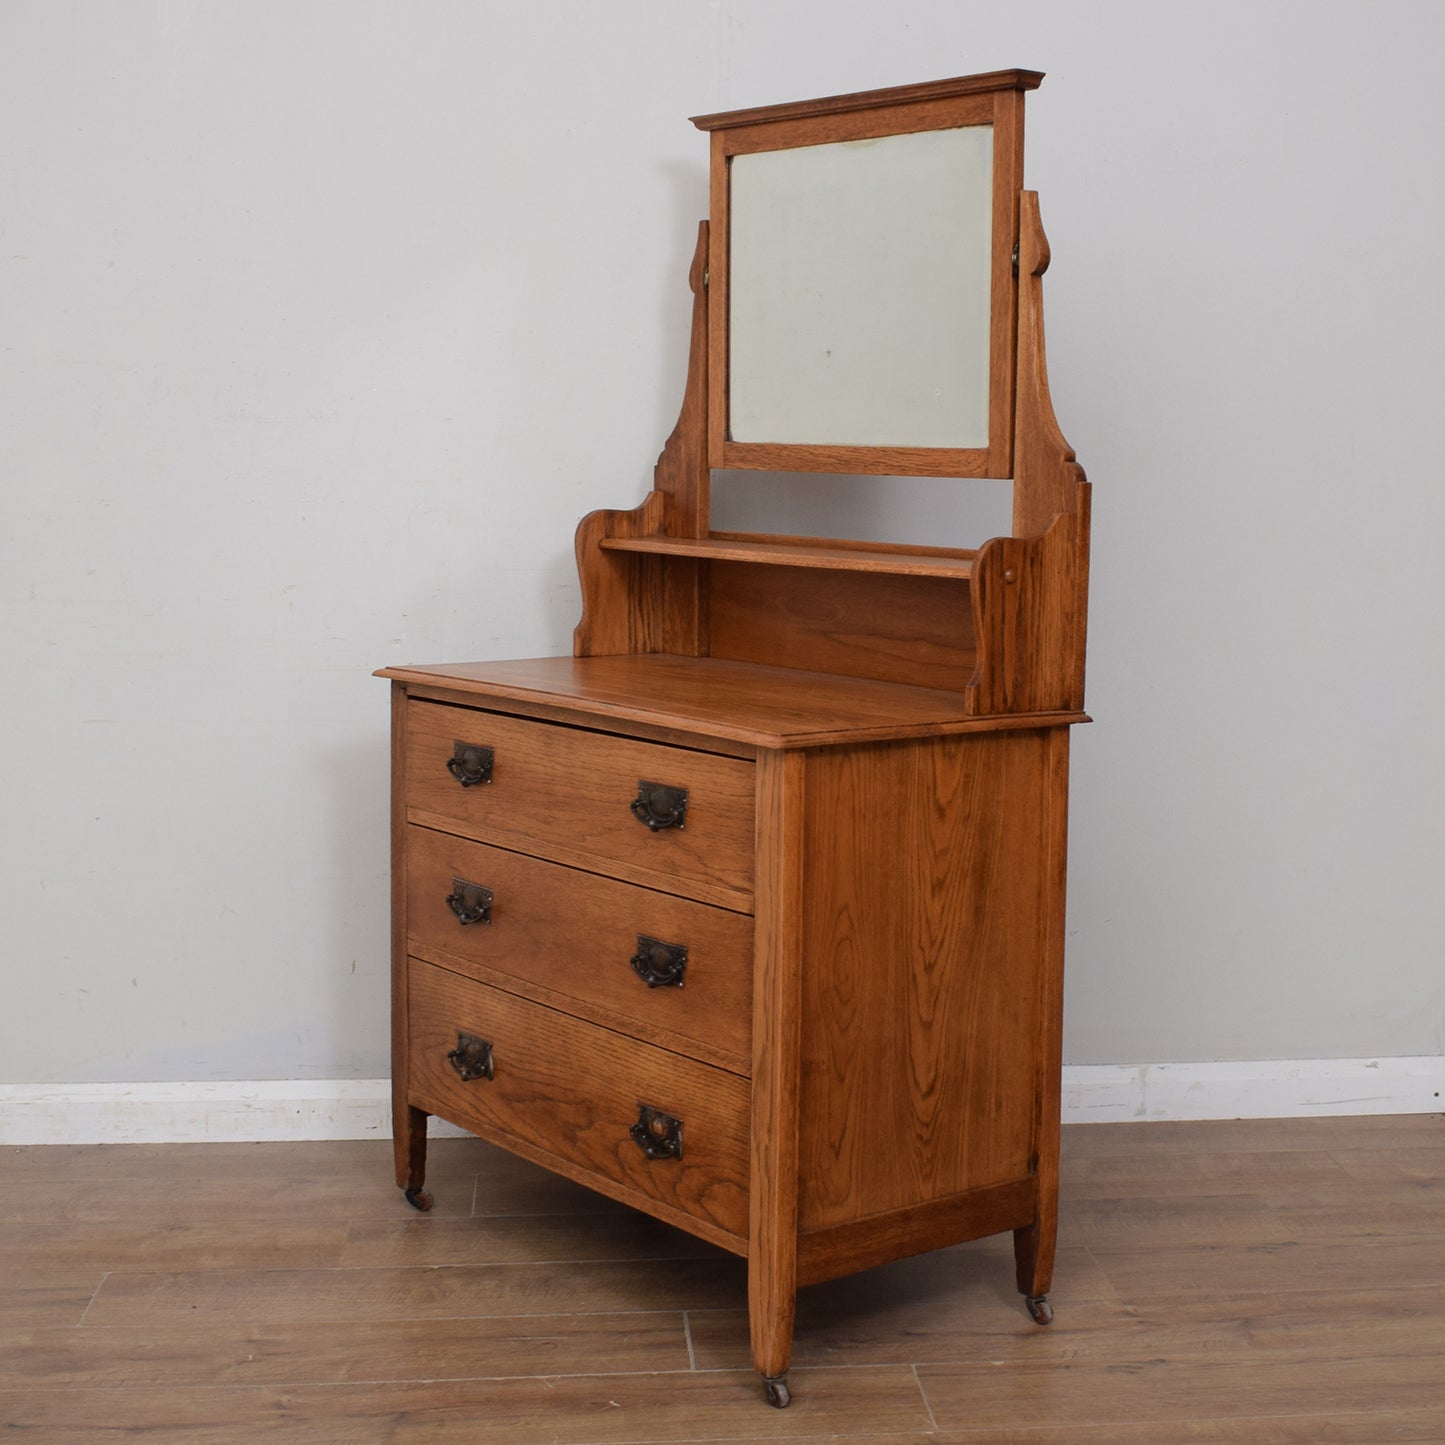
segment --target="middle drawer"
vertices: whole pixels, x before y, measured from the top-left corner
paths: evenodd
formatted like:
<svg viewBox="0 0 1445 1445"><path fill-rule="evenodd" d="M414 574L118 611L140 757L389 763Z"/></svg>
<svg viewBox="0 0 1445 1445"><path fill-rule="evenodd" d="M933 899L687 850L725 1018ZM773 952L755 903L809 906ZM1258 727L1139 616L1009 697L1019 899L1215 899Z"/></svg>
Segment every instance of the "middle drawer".
<svg viewBox="0 0 1445 1445"><path fill-rule="evenodd" d="M407 931L413 953L444 955L448 966L486 982L520 981L521 991L564 1010L572 999L588 1006L580 1011L648 1040L742 1072L748 1071L751 1030L753 918L413 825L408 828Z"/></svg>

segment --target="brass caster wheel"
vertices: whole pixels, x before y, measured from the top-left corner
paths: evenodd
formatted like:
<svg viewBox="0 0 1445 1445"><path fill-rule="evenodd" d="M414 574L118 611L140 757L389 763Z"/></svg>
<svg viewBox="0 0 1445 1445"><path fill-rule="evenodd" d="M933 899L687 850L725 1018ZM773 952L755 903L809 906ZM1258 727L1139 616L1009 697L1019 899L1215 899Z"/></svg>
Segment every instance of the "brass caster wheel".
<svg viewBox="0 0 1445 1445"><path fill-rule="evenodd" d="M1034 1322L1040 1325L1047 1325L1052 1322L1054 1315L1053 1307L1046 1296L1026 1296L1026 1307Z"/></svg>
<svg viewBox="0 0 1445 1445"><path fill-rule="evenodd" d="M407 1202L420 1212L429 1212L433 1208L434 1200L432 1195L422 1187L409 1188L404 1191Z"/></svg>
<svg viewBox="0 0 1445 1445"><path fill-rule="evenodd" d="M765 1377L763 1384L767 1400L770 1405L779 1409L787 1407L791 1399L791 1395L786 1376Z"/></svg>

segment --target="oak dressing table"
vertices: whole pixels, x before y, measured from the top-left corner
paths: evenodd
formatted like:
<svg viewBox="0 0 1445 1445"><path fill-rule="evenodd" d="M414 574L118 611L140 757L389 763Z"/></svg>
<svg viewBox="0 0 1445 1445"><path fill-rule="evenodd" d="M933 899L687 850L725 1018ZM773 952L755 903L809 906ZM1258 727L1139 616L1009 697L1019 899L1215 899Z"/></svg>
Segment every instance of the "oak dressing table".
<svg viewBox="0 0 1445 1445"><path fill-rule="evenodd" d="M1012 1230L1019 1287L1035 1320L1047 1324L1056 1228L1068 749L1082 712L1090 490L1054 421L1045 372L1040 279L1049 261L1034 194L1022 190L1024 98L1042 76L1010 71L695 119L711 141L711 210L691 265L692 335L682 411L640 506L586 516L575 537L583 606L570 657L383 669L393 688L394 1108L397 1184L423 1210L426 1118L432 1114L746 1258L753 1356L772 1404L784 1405L797 1287L968 1239ZM708 496L714 468L1013 480L1012 533L971 549L714 531Z"/></svg>

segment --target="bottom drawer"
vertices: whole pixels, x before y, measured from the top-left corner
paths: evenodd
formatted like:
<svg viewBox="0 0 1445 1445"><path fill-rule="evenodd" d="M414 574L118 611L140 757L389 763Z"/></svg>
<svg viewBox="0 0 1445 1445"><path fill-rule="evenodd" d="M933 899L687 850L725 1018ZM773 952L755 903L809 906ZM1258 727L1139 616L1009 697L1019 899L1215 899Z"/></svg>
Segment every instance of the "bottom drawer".
<svg viewBox="0 0 1445 1445"><path fill-rule="evenodd" d="M498 1141L517 1140L566 1164L561 1173L594 1175L603 1190L646 1207L653 1200L665 1218L671 1209L742 1240L747 1235L748 1083L741 1077L609 1031L414 959L409 963L409 1096L411 1104Z"/></svg>

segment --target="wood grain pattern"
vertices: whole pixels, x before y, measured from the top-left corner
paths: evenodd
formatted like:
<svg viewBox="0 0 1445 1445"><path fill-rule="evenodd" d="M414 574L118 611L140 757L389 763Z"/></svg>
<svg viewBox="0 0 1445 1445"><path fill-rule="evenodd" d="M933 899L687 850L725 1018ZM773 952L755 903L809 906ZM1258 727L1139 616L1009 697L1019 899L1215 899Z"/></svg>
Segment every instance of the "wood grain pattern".
<svg viewBox="0 0 1445 1445"><path fill-rule="evenodd" d="M854 575L842 578L828 572L713 562L711 569L710 611L712 656L767 666L808 667L816 672L939 689L959 689L971 677L975 665L970 604L966 583L922 576Z"/></svg>
<svg viewBox="0 0 1445 1445"><path fill-rule="evenodd" d="M474 1318L629 1312L639 1307L638 1289L659 1286L648 1303L658 1310L675 1312L724 1299L734 1308L743 1304L742 1271L737 1261L717 1250L709 1259L667 1259L661 1269L645 1259L543 1262L517 1264L267 1271L121 1272L111 1274L97 1294L82 1329L175 1328L198 1318L257 1328L267 1322L321 1328L338 1319L381 1325L397 1319L452 1321Z"/></svg>
<svg viewBox="0 0 1445 1445"><path fill-rule="evenodd" d="M711 131L780 120L789 120L986 93L1009 88L1028 90L1038 88L1044 73L1022 69L1010 69L940 80L843 94L802 101L695 116L691 122L701 130Z"/></svg>
<svg viewBox="0 0 1445 1445"><path fill-rule="evenodd" d="M581 617L574 631L573 652L578 656L660 651L695 652L696 628L697 568L684 577L680 567L664 568L656 558L601 550L604 539L651 536L665 524L667 498L655 489L636 507L629 510L608 509L591 512L578 523L574 539L582 603Z"/></svg>
<svg viewBox="0 0 1445 1445"><path fill-rule="evenodd" d="M980 549L972 581L977 667L965 690L969 712L978 716L1013 713L1033 714L1067 710L1073 695L1075 673L1073 605L1076 597L1073 566L1078 526L1074 516L1060 514L1041 538L993 538Z"/></svg>
<svg viewBox="0 0 1445 1445"><path fill-rule="evenodd" d="M696 243L688 274L688 283L692 296L688 357L683 399L676 424L665 444L654 471L654 486L666 498L663 531L674 537L703 537L708 533L710 505L710 472L707 458L705 418L708 392L709 330L708 270L710 251L710 224L706 220L699 224Z"/></svg>
<svg viewBox="0 0 1445 1445"><path fill-rule="evenodd" d="M1019 1221L1033 1217L1037 1209L1038 1179L1031 1175L1012 1182L978 1188L810 1230L799 1240L799 1282L813 1284L969 1240L1015 1229Z"/></svg>
<svg viewBox="0 0 1445 1445"><path fill-rule="evenodd" d="M1041 849L1048 827L1047 733L1035 732L903 744L809 755L806 849L813 877L807 900L804 1010L809 1022L803 1054L802 1227L821 1228L1024 1177L1034 1172L1041 959L1051 872Z"/></svg>
<svg viewBox="0 0 1445 1445"><path fill-rule="evenodd" d="M796 1296L799 1181L798 1143L800 1052L803 1030L802 992L803 948L805 761L801 754L763 753L758 762L758 923L754 1004L754 1061L750 1130L749 1310L754 1368L766 1379L783 1376L789 1367Z"/></svg>
<svg viewBox="0 0 1445 1445"><path fill-rule="evenodd" d="M381 674L407 682L409 687L440 690L480 707L510 708L519 703L538 703L594 727L630 731L654 724L725 746L730 739L756 747L818 747L854 742L1070 724L1088 719L1081 713L1021 714L986 717L969 716L963 691L918 687L724 659L648 655L627 657L545 658L384 669Z"/></svg>
<svg viewBox="0 0 1445 1445"><path fill-rule="evenodd" d="M425 1175L426 1127L424 1118L410 1108L406 1096L405 1081L409 1054L406 933L407 864L405 847L406 827L406 765L409 743L407 728L408 699L403 685L394 682L391 687L391 746L390 825L392 858L390 927L391 1015L391 1060L394 1172L399 1189L420 1189Z"/></svg>
<svg viewBox="0 0 1445 1445"><path fill-rule="evenodd" d="M1112 1424L1153 1425L1156 1440L1169 1437L1177 1423L1205 1419L1249 1419L1257 1431L1260 1416L1320 1414L1322 1398L1357 1412L1362 1399L1375 1400L1377 1409L1411 1411L1430 1399L1438 1385L1427 1360L1371 1357L1330 1363L1328 1368L1303 1371L1294 1363L1282 1370L1257 1361L1230 1361L1208 1369L1195 1362L1183 1364L1150 1355L1101 1372L1088 1364L1063 1361L1019 1362L1004 1371L988 1365L920 1367L919 1376L941 1429L1006 1430L1058 1420L1072 1412L1076 1419L1102 1419Z"/></svg>
<svg viewBox="0 0 1445 1445"><path fill-rule="evenodd" d="M1027 1297L1045 1296L1051 1288L1057 1239L1062 1099L1061 1093L1067 856L1067 810L1070 734L1066 728L1044 734L1045 799L1036 846L1040 885L1045 899L1037 914L1039 933L1035 954L1035 1014L1039 1031L1032 1048L1036 1063L1036 1112L1033 1127L1033 1168L1035 1192L1031 1223L1014 1231L1017 1288Z"/></svg>
<svg viewBox="0 0 1445 1445"><path fill-rule="evenodd" d="M225 1320L224 1311L233 1300L219 1291L200 1299L192 1289L190 1315L204 1314L207 1323L147 1319L144 1325L89 1325L82 1329L31 1328L12 1337L0 1361L0 1393L8 1389L166 1391L191 1387L342 1384L391 1379L469 1379L548 1374L633 1373L655 1369L684 1372L690 1366L682 1312L465 1316L443 1318L284 1320L285 1299L273 1294L274 1315L262 1320ZM459 1291L452 1304L465 1312L476 1305ZM493 1292L499 1308L509 1303L506 1283ZM492 1283L492 1275L468 1280L474 1289Z"/></svg>
<svg viewBox="0 0 1445 1445"><path fill-rule="evenodd" d="M750 538L712 536L695 540L643 535L630 537L610 536L599 543L603 550L659 554L808 569L964 579L970 575L971 556L958 549L946 552L859 547L795 540L787 542Z"/></svg>
<svg viewBox="0 0 1445 1445"><path fill-rule="evenodd" d="M288 1445L417 1445L557 1445L562 1438L584 1445L663 1445L667 1442L728 1439L749 1444L795 1438L800 1425L827 1439L858 1427L885 1432L929 1430L929 1415L911 1370L896 1368L837 1375L821 1371L808 1382L809 1409L793 1416L760 1408L752 1372L607 1375L387 1382L216 1389L51 1391L0 1395L0 1415L9 1427L52 1445L88 1445L118 1429L167 1445L251 1445L257 1441L284 1441Z"/></svg>
<svg viewBox="0 0 1445 1445"><path fill-rule="evenodd" d="M406 787L410 820L450 828L479 840L614 872L613 864L626 865L634 879L744 909L752 888L753 820L753 768L739 760L489 714L482 714L414 701L409 712ZM686 789L690 795L685 826L653 832L630 811L641 779ZM457 741L494 748L493 782L465 788L446 771Z"/></svg>
<svg viewBox="0 0 1445 1445"><path fill-rule="evenodd" d="M1041 224L1037 194L1026 190L1019 197L1018 377L1015 430L1013 535L1017 538L1038 537L1048 532L1057 516L1071 516L1070 554L1053 564L1062 574L1050 603L1057 611L1049 639L1056 651L1059 675L1048 691L1062 699L1060 706L1077 709L1083 707L1090 538L1090 487L1058 425L1049 390L1043 314L1042 279L1050 261L1049 245Z"/></svg>
<svg viewBox="0 0 1445 1445"><path fill-rule="evenodd" d="M524 992L549 1004L745 1074L749 1068L752 997L752 917L590 874L582 874L527 856L414 826L408 839L409 947L434 961L486 982ZM686 972L682 987L649 987L629 965L641 935L687 948ZM445 901L457 876L493 890L491 923L462 926Z"/></svg>
<svg viewBox="0 0 1445 1445"><path fill-rule="evenodd" d="M606 1188L645 1209L671 1219L682 1216L706 1238L747 1238L748 1182L748 1086L742 1078L592 1026L413 959L410 980L413 1043L409 1062L408 1097L413 1103L470 1130L511 1145L522 1144ZM648 1160L629 1134L643 1104L683 1120L684 1159ZM457 1045L459 1031L486 1039L494 1046L496 1078L462 1082L446 1057Z"/></svg>

